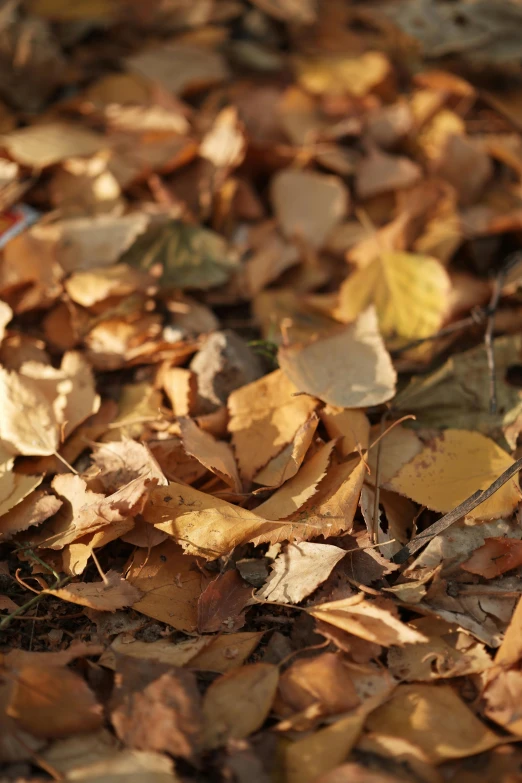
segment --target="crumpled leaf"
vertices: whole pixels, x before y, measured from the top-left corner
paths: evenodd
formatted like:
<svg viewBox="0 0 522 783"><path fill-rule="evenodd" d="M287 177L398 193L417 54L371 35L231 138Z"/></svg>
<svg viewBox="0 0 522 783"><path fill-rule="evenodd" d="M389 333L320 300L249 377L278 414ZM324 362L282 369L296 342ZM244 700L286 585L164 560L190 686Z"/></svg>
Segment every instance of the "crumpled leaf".
<svg viewBox="0 0 522 783"><path fill-rule="evenodd" d="M278 358L281 369L301 392L305 392L332 405L357 408L380 404L392 398L395 392L396 373L378 330L376 314L374 308L368 308L354 323L333 331L329 336L308 343L283 346L279 349Z"/></svg>
<svg viewBox="0 0 522 783"><path fill-rule="evenodd" d="M234 253L222 236L206 228L196 225L186 225L178 221L171 221L165 225L151 228L140 236L120 260L123 262L147 271L158 264L163 270L159 283L162 287L186 289L208 289L224 284L238 268L238 262Z"/></svg>
<svg viewBox="0 0 522 783"><path fill-rule="evenodd" d="M375 305L382 334L386 338L401 338L411 340L429 337L440 329L447 310L450 287L450 280L442 265L434 258L408 253L389 252L381 254L367 266L354 272L341 285L338 304L335 313L337 319L350 323L370 304Z"/></svg>
<svg viewBox="0 0 522 783"><path fill-rule="evenodd" d="M272 664L258 663L248 665L224 675L213 682L206 691L203 703L204 725L204 744L209 749L224 745L230 739L241 739L247 737L261 726L270 711L276 692L279 676L278 668Z"/></svg>
<svg viewBox="0 0 522 783"><path fill-rule="evenodd" d="M48 594L69 602L100 611L109 611L113 612L124 607L131 606L141 598L142 594L137 588L124 579L115 571L108 571L104 581L72 584L59 588L49 589L44 592Z"/></svg>
<svg viewBox="0 0 522 783"><path fill-rule="evenodd" d="M478 489L485 489L513 464L513 459L494 442L478 432L448 429L430 442L387 483L386 487L400 493L429 508L444 513L452 510ZM512 479L497 491L492 497L468 513L474 519L491 519L509 516L520 502L522 495L516 479Z"/></svg>
<svg viewBox="0 0 522 783"><path fill-rule="evenodd" d="M359 593L351 597L315 606L307 610L314 618L331 624L359 637L386 647L393 645L413 644L428 641L424 635L410 626L400 621L393 612L393 604L380 601L373 601L364 597L364 593Z"/></svg>
<svg viewBox="0 0 522 783"><path fill-rule="evenodd" d="M297 604L309 595L326 580L335 566L346 554L346 550L333 545L306 542L290 544L279 554L274 562L271 573L266 583L256 594L257 598L273 602Z"/></svg>

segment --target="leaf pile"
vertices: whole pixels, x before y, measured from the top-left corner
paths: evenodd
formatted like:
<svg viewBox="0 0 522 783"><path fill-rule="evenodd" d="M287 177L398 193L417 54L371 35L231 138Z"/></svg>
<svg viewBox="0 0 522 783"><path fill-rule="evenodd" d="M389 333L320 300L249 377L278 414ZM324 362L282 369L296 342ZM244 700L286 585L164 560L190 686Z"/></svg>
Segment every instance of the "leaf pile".
<svg viewBox="0 0 522 783"><path fill-rule="evenodd" d="M522 434L522 276L517 258L522 228L522 127L520 73L522 14L518 2L305 1L13 0L0 7L0 759L7 780L337 783L427 783L518 780L521 763L522 494L516 474ZM437 536L429 533L431 524L512 469L516 473L498 490ZM401 567L397 553L419 534L427 544Z"/></svg>

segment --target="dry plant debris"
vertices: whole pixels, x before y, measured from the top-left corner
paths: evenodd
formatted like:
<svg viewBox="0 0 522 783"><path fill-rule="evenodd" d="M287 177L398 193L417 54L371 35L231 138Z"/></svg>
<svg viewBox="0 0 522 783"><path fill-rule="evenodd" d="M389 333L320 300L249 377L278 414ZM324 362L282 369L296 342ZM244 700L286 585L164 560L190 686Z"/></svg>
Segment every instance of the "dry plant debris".
<svg viewBox="0 0 522 783"><path fill-rule="evenodd" d="M308 783L516 783L522 767L522 495L518 477L522 454L522 70L522 10L518 0L80 0L9 0L0 5L0 763L2 781Z"/></svg>

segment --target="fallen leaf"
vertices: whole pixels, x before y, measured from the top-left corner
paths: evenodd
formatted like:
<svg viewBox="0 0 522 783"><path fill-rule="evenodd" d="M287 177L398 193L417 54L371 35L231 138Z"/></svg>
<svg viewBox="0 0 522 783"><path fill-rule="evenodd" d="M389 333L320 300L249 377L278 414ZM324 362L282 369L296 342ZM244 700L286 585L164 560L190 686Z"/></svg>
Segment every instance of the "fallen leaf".
<svg viewBox="0 0 522 783"><path fill-rule="evenodd" d="M295 476L290 479L269 498L255 509L255 513L265 519L270 520L286 519L299 510L315 493L327 470L336 441L330 441L319 448L309 461L304 463Z"/></svg>
<svg viewBox="0 0 522 783"><path fill-rule="evenodd" d="M76 768L69 773L69 779L76 781L81 781L85 783L118 783L123 779L130 783L137 783L141 780L147 779L147 783L179 783L179 779L175 773L172 759L163 754L125 749L108 759L104 759Z"/></svg>
<svg viewBox="0 0 522 783"><path fill-rule="evenodd" d="M346 214L348 207L348 193L341 179L335 176L293 169L280 171L273 179L271 186L271 198L275 212L283 232L289 238L297 237L304 239L314 247L322 247L330 233Z"/></svg>
<svg viewBox="0 0 522 783"><path fill-rule="evenodd" d="M22 663L16 673L10 700L6 711L22 729L37 737L56 738L73 735L77 733L93 731L99 728L103 723L102 707L97 701L92 691L78 675L64 667L41 664Z"/></svg>
<svg viewBox="0 0 522 783"><path fill-rule="evenodd" d="M420 181L422 174L421 168L414 162L408 158L401 156L392 156L375 148L359 163L356 173L356 189L360 199L367 199L386 192L410 187Z"/></svg>
<svg viewBox="0 0 522 783"><path fill-rule="evenodd" d="M359 637L386 647L393 645L415 644L428 641L424 635L410 626L400 621L393 612L393 605L371 600L365 598L363 593L359 593L351 597L315 606L307 610L314 618L334 625Z"/></svg>
<svg viewBox="0 0 522 783"><path fill-rule="evenodd" d="M111 720L118 737L125 745L139 750L162 751L188 759L192 758L198 746L202 720L199 693L194 675L182 669L175 669L164 663L132 657L116 656L116 686L111 698L110 708Z"/></svg>
<svg viewBox="0 0 522 783"><path fill-rule="evenodd" d="M516 663L522 656L522 644L519 631L522 614L522 600L519 599L511 618L504 637L495 657L495 664L507 667Z"/></svg>
<svg viewBox="0 0 522 783"><path fill-rule="evenodd" d="M254 482L265 487L279 487L296 475L300 468L311 444L318 425L318 417L314 412L305 423L298 429L292 442L287 446L263 468L255 475Z"/></svg>
<svg viewBox="0 0 522 783"><path fill-rule="evenodd" d="M198 600L198 633L210 633L218 631L235 631L244 624L245 618L242 611L249 601L252 591L251 586L243 580L237 570L229 570L219 575L207 585Z"/></svg>
<svg viewBox="0 0 522 783"><path fill-rule="evenodd" d="M208 646L211 639L206 637L198 637L186 639L177 643L167 640L161 639L154 642L146 642L138 640L129 634L122 633L114 638L110 646L102 655L99 660L100 665L116 670L116 659L120 656L152 661L174 667L181 667L187 664L203 649Z"/></svg>
<svg viewBox="0 0 522 783"><path fill-rule="evenodd" d="M492 579L508 571L519 567L522 563L522 541L515 539L507 539L499 538L487 538L482 546L475 550L470 558L461 564L461 568L467 572L480 575L487 579Z"/></svg>
<svg viewBox="0 0 522 783"><path fill-rule="evenodd" d="M218 114L211 129L206 134L201 142L199 152L200 156L212 162L217 168L228 167L236 167L241 164L245 156L246 143L244 135L239 127L237 109L233 107L227 107Z"/></svg>
<svg viewBox="0 0 522 783"><path fill-rule="evenodd" d="M330 437L335 439L342 438L338 446L341 453L345 457L354 452L368 450L369 443L370 425L366 414L358 409L343 408L330 405L326 405L320 412L320 417Z"/></svg>
<svg viewBox="0 0 522 783"><path fill-rule="evenodd" d="M386 484L387 488L394 490L431 509L445 513L452 510L478 489L485 489L504 471L513 464L513 459L493 441L477 432L449 429L431 441ZM518 505L522 496L516 480L512 479L496 492L490 499L479 505L468 514L475 519L489 519L509 516Z"/></svg>
<svg viewBox="0 0 522 783"><path fill-rule="evenodd" d="M299 390L335 406L358 408L381 404L393 397L395 390L396 374L379 332L375 310L369 308L356 319L355 323L338 329L329 336L312 342L280 347L278 355L279 363L282 370Z"/></svg>
<svg viewBox="0 0 522 783"><path fill-rule="evenodd" d="M58 123L35 125L19 129L3 136L0 142L18 163L38 169L47 167L72 157L88 156L94 154L104 147L105 141L103 137L84 127L71 124Z"/></svg>
<svg viewBox="0 0 522 783"><path fill-rule="evenodd" d="M400 685L391 696L388 702L377 709L368 719L366 725L373 732L399 737L411 741L423 750L430 761L437 763L481 753L502 743L504 739L496 735L481 722L464 703L450 686L440 686L417 684L415 685Z"/></svg>
<svg viewBox="0 0 522 783"><path fill-rule="evenodd" d="M204 586L204 580L198 568L196 559L182 554L181 548L169 540L155 547L151 551L139 550L135 553L128 571L126 578L131 585L141 591L143 597L133 605L134 610L181 630L191 632L195 631L197 626L197 602Z"/></svg>
<svg viewBox="0 0 522 783"><path fill-rule="evenodd" d="M334 653L327 652L313 658L304 658L296 661L280 676L278 692L278 704L284 703L286 712L300 712L313 705L319 705L321 715L333 715L349 711L360 703L348 670L343 664L341 657Z"/></svg>
<svg viewBox="0 0 522 783"><path fill-rule="evenodd" d="M225 744L228 740L246 738L260 727L270 712L276 692L279 676L278 668L272 664L258 663L248 665L224 675L213 682L207 690L203 702L204 725L203 732L205 747L211 749Z"/></svg>
<svg viewBox="0 0 522 783"><path fill-rule="evenodd" d="M381 254L369 265L356 271L345 280L341 286L335 316L340 320L350 323L371 304L375 305L382 334L386 338L420 339L431 336L440 329L447 311L447 304L450 288L450 280L442 265L435 258L407 253L390 252Z"/></svg>
<svg viewBox="0 0 522 783"><path fill-rule="evenodd" d="M283 603L298 604L320 586L328 577L335 566L345 555L346 551L338 547L326 544L303 542L290 545L278 555L274 562L270 576L265 584L256 594L256 598Z"/></svg>
<svg viewBox="0 0 522 783"><path fill-rule="evenodd" d="M246 631L206 638L210 640L207 646L186 664L188 668L197 670L224 673L240 668L256 649L264 635L264 631L258 632L250 632Z"/></svg>
<svg viewBox="0 0 522 783"><path fill-rule="evenodd" d="M209 470L220 478L236 492L242 492L242 485L239 477L238 470L232 449L227 443L217 440L211 435L198 427L194 421L187 417L180 417L178 421L180 426L182 441L186 452L200 462Z"/></svg>
<svg viewBox="0 0 522 783"><path fill-rule="evenodd" d="M139 477L156 479L159 485L166 485L168 482L161 469L147 445L124 437L122 440L104 444L95 444L92 456L93 461L100 471L99 478L104 490L110 493L117 491L118 487L124 486Z"/></svg>
<svg viewBox="0 0 522 783"><path fill-rule="evenodd" d="M295 58L294 63L298 81L306 90L314 94L338 95L344 93L359 97L363 96L379 85L384 82L390 72L390 62L381 52L371 51L365 53L359 57L352 57L344 55L335 55L304 58Z"/></svg>
<svg viewBox="0 0 522 783"><path fill-rule="evenodd" d="M130 70L155 82L159 82L168 92L177 95L209 87L225 80L228 76L228 69L224 60L221 55L207 48L192 46L181 43L158 46L142 51L127 60L127 65Z"/></svg>
<svg viewBox="0 0 522 783"><path fill-rule="evenodd" d="M73 273L65 283L65 288L72 301L84 307L91 307L111 297L119 297L128 296L136 291L145 290L153 285L154 280L145 273L126 264L116 264L109 267L92 267L87 270L81 270Z"/></svg>
<svg viewBox="0 0 522 783"><path fill-rule="evenodd" d="M124 579L115 571L108 571L104 581L98 582L71 584L64 587L45 590L46 593L66 601L100 611L115 611L124 607L134 605L142 596L141 591Z"/></svg>
<svg viewBox="0 0 522 783"><path fill-rule="evenodd" d="M492 680L486 686L483 693L483 697L485 701L484 713L486 717L518 737L522 734L522 719L520 713L520 697L522 686L522 676L519 670L499 670Z"/></svg>
<svg viewBox="0 0 522 783"><path fill-rule="evenodd" d="M238 389L231 394L228 401L228 408L230 416L229 429L232 435L232 443L241 475L245 480L251 480L257 472L271 461L295 438L299 428L305 424L317 406L317 401L306 395L297 395L298 389L279 369L260 379Z"/></svg>

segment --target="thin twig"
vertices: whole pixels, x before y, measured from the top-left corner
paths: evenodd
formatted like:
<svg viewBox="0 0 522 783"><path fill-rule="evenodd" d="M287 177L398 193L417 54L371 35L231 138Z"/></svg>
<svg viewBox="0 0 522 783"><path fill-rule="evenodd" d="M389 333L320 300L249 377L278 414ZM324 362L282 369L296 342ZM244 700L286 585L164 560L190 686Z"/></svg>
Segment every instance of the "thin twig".
<svg viewBox="0 0 522 783"><path fill-rule="evenodd" d="M403 563L412 555L436 536L443 532L453 524L468 514L479 505L484 502L503 486L506 482L518 473L522 468L522 459L519 459L505 471L488 487L484 490L478 490L455 508L437 521L426 530L416 536L392 557L392 561L399 564Z"/></svg>
<svg viewBox="0 0 522 783"><path fill-rule="evenodd" d="M486 329L484 335L484 344L486 353L489 379L490 414L495 414L497 410L496 368L495 353L493 343L493 338L495 322L495 317L500 297L505 272L503 270L496 278L493 291L489 305Z"/></svg>

